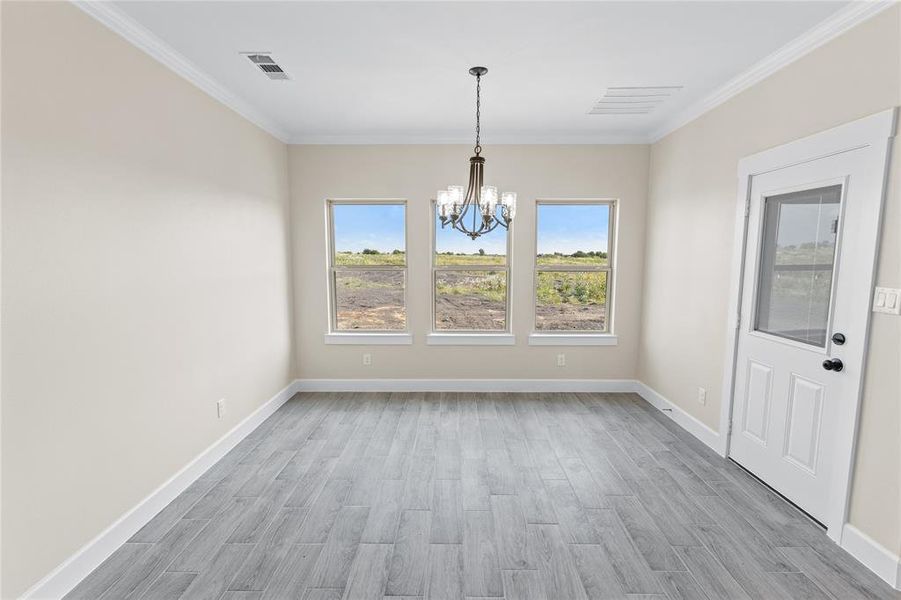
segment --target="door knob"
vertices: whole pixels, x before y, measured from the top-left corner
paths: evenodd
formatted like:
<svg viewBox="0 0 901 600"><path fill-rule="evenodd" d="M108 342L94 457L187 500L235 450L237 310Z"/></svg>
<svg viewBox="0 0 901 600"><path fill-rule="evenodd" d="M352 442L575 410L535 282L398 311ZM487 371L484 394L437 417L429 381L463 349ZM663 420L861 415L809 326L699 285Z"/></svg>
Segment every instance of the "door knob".
<svg viewBox="0 0 901 600"><path fill-rule="evenodd" d="M827 359L821 364L825 370L834 371L838 372L843 370L843 362L839 359Z"/></svg>

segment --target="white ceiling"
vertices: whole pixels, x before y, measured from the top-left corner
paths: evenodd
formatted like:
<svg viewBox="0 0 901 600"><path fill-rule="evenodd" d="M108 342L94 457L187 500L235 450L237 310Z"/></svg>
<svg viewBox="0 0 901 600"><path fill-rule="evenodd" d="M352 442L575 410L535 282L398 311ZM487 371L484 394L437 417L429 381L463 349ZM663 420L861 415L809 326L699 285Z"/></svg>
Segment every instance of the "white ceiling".
<svg viewBox="0 0 901 600"><path fill-rule="evenodd" d="M474 124L474 79L467 72L470 65L488 66L482 89L483 143L506 143L647 141L679 119L684 120L736 78L848 6L847 2L210 2L119 1L110 5L120 30L131 28L131 38L176 62L234 106L283 139L294 142L329 143L472 142ZM588 115L608 86L684 86L649 115ZM289 81L269 81L240 52L269 51L293 79Z"/></svg>

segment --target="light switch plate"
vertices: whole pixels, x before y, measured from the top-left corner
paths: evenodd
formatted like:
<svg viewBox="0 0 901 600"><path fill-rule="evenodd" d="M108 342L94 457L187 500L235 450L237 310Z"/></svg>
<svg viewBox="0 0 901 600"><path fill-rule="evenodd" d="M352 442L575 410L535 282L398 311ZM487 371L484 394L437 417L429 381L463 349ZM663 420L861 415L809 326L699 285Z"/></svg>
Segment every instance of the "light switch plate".
<svg viewBox="0 0 901 600"><path fill-rule="evenodd" d="M878 287L875 290L873 302L873 311L877 312L897 315L901 315L901 289Z"/></svg>

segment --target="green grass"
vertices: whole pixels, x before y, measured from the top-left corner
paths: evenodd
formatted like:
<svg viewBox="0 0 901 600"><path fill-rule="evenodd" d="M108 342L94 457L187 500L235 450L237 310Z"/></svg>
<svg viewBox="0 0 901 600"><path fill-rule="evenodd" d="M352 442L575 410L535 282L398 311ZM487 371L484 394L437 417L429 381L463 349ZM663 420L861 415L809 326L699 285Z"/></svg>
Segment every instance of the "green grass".
<svg viewBox="0 0 901 600"><path fill-rule="evenodd" d="M454 295L462 295L474 297L491 302L504 302L506 295L506 274L501 272L462 271L458 272L447 272L439 273L436 283L436 291L439 296Z"/></svg>
<svg viewBox="0 0 901 600"><path fill-rule="evenodd" d="M377 254L350 252L336 252L335 261L336 266L404 266L405 262L405 253L396 251L393 253L381 253Z"/></svg>
<svg viewBox="0 0 901 600"><path fill-rule="evenodd" d="M435 264L439 266L489 266L504 265L506 261L505 255L487 254L482 255L476 254L472 255L458 254L436 254Z"/></svg>
<svg viewBox="0 0 901 600"><path fill-rule="evenodd" d="M537 298L538 305L549 305L570 304L581 305L606 304L607 287L606 272L546 272L538 272Z"/></svg>
<svg viewBox="0 0 901 600"><path fill-rule="evenodd" d="M577 256L554 254L539 254L537 257L537 264L543 266L552 265L575 266L583 265L590 266L606 266L608 262L607 256Z"/></svg>

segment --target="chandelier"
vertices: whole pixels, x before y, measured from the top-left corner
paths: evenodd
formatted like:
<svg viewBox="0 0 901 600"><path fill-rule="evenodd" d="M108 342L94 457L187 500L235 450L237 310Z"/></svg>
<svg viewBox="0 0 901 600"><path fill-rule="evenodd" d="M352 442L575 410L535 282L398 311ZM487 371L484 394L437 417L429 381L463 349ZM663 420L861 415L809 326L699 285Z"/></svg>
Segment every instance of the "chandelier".
<svg viewBox="0 0 901 600"><path fill-rule="evenodd" d="M487 73L487 68L478 66L469 69L469 73L476 77L476 136L474 150L475 156L470 157L469 183L464 195L464 186L454 185L437 192L436 205L442 228L448 225L474 239L493 230L499 225L507 229L515 216L516 192L504 192L498 197L497 187L483 185L484 158L480 156L482 148L480 144L480 89L481 77Z"/></svg>

